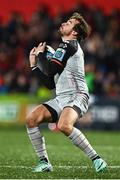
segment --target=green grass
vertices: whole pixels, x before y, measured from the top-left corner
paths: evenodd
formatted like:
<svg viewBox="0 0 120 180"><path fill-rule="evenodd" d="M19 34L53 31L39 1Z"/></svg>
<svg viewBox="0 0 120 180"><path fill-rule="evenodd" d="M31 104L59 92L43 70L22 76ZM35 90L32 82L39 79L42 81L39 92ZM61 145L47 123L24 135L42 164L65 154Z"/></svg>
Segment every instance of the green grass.
<svg viewBox="0 0 120 180"><path fill-rule="evenodd" d="M58 133L42 130L46 138L46 142L49 156L51 162L54 168L54 172L44 173L31 173L31 169L37 162L37 158L32 147L27 135L25 128L12 128L4 127L0 129L0 179L116 179L120 178L120 167L114 167L116 166L120 166L120 132L106 132L86 131L85 133L88 138L93 146L102 157L107 161L108 165L113 167L109 167L107 171L103 173L96 173L92 167L91 161L84 155L82 151L77 148L78 147L73 146L69 139L60 133Z"/></svg>

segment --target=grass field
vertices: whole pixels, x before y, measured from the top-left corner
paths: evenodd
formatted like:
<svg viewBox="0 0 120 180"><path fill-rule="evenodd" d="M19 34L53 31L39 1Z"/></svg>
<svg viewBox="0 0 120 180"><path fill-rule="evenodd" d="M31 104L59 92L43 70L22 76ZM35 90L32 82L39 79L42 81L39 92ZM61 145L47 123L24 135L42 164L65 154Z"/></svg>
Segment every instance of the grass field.
<svg viewBox="0 0 120 180"><path fill-rule="evenodd" d="M120 132L104 132L88 131L84 132L90 141L99 154L107 161L109 167L107 171L103 173L96 173L93 168L91 162L77 147L73 146L71 142L65 137L61 133L57 133L44 130L44 134L46 138L47 147L49 156L54 168L54 172L44 173L31 173L31 169L37 162L37 158L27 136L26 129L24 128L11 128L5 127L0 129L0 179L119 179L120 177Z"/></svg>

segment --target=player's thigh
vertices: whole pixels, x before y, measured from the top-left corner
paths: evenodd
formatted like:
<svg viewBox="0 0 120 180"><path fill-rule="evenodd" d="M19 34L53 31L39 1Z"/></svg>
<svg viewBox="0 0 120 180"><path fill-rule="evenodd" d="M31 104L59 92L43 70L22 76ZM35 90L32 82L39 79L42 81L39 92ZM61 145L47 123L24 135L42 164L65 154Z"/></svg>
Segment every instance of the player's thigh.
<svg viewBox="0 0 120 180"><path fill-rule="evenodd" d="M31 111L28 115L26 119L26 123L28 124L32 123L33 124L39 124L43 122L52 122L52 119L51 114L47 108L43 105L41 105L43 104L39 105Z"/></svg>
<svg viewBox="0 0 120 180"><path fill-rule="evenodd" d="M49 111L51 113L52 119L53 124L54 122L58 122L59 117L61 113L62 109L57 99L55 98L53 99L52 99L48 101L43 104Z"/></svg>
<svg viewBox="0 0 120 180"><path fill-rule="evenodd" d="M58 127L67 127L71 126L72 127L78 118L78 113L71 107L65 107L62 112L59 119L58 123Z"/></svg>

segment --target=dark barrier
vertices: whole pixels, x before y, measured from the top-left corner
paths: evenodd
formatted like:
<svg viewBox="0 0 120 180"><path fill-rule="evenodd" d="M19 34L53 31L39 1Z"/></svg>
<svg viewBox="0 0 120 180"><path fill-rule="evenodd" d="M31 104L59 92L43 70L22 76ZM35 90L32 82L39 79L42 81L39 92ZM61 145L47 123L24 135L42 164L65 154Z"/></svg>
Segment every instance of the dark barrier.
<svg viewBox="0 0 120 180"><path fill-rule="evenodd" d="M92 97L92 102L90 104L89 109L86 115L82 118L81 118L77 124L79 126L80 126L93 129L97 129L112 130L116 130L120 129L120 98L114 98L94 97L93 99Z"/></svg>
<svg viewBox="0 0 120 180"><path fill-rule="evenodd" d="M80 128L109 130L120 130L120 97L114 98L110 98L100 97L90 96L90 103L88 112L81 118L79 120L76 124L77 127ZM25 118L26 116L34 107L42 102L45 102L43 100L39 100L35 97L23 96L24 97L16 96L12 96L11 98L7 96L3 97L5 98L0 97L1 100L0 105L0 123L25 123ZM52 126L52 129L54 129L54 124L53 124L49 126Z"/></svg>

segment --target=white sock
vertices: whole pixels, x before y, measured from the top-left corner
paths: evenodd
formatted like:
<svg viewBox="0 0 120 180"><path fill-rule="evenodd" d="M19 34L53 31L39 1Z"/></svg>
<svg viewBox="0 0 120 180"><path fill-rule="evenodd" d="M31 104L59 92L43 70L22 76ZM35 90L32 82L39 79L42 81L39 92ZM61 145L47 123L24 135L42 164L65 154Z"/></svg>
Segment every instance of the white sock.
<svg viewBox="0 0 120 180"><path fill-rule="evenodd" d="M74 127L72 133L68 136L71 140L73 143L74 144L79 148L92 160L98 156L98 155L94 149L92 147L86 138L81 131Z"/></svg>
<svg viewBox="0 0 120 180"><path fill-rule="evenodd" d="M27 126L27 132L29 136L31 142L33 146L36 153L40 159L44 159L45 157L49 162L48 157L45 144L45 140L41 133L40 132L39 128L38 127L32 128L28 128Z"/></svg>

